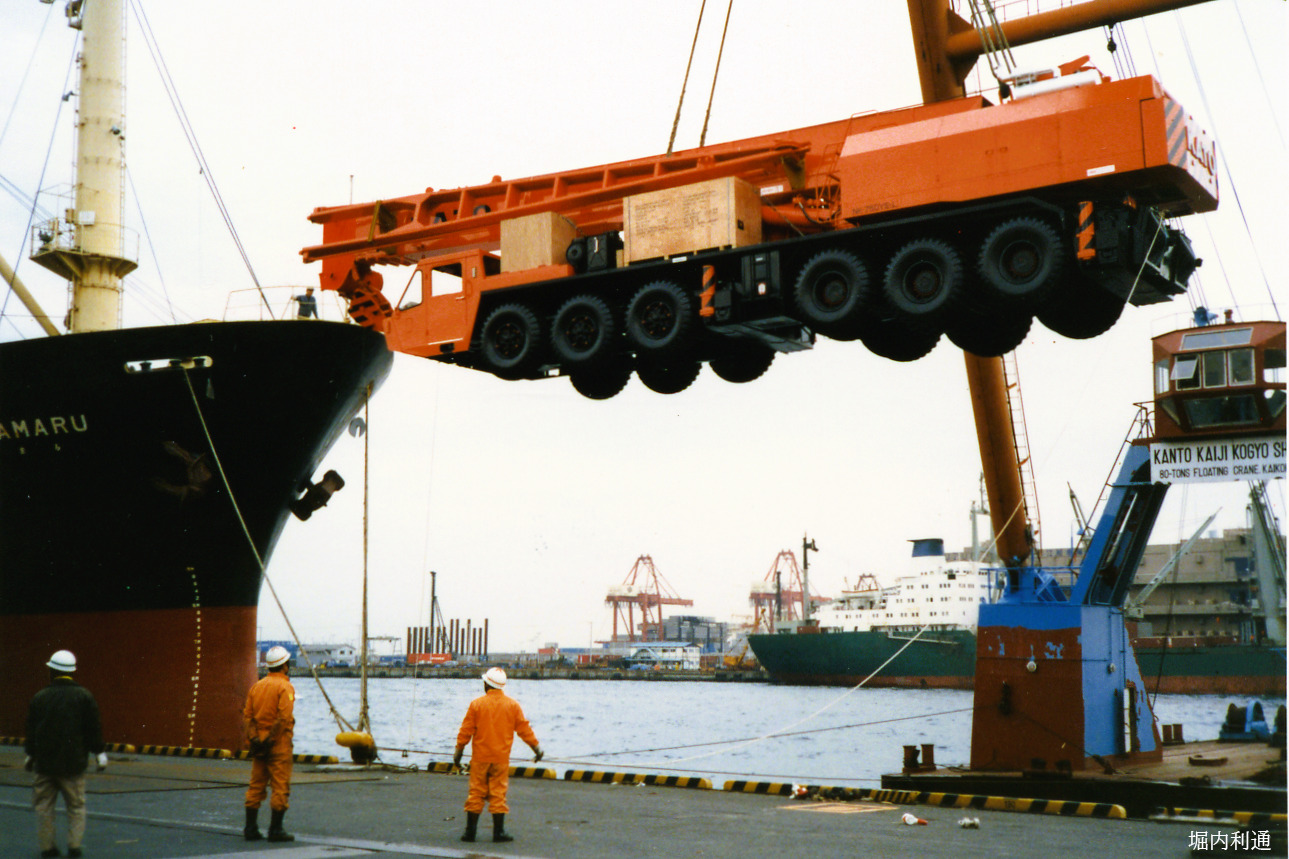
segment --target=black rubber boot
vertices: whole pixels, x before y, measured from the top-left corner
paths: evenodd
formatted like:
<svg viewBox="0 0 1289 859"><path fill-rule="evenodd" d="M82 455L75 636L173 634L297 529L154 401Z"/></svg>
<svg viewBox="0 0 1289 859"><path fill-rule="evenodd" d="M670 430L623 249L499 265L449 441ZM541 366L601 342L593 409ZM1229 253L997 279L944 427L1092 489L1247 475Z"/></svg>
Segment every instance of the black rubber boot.
<svg viewBox="0 0 1289 859"><path fill-rule="evenodd" d="M284 808L283 810L272 810L269 831L266 839L271 842L290 842L295 840L293 835L286 832L283 827L283 819L286 812Z"/></svg>
<svg viewBox="0 0 1289 859"><path fill-rule="evenodd" d="M460 840L464 842L474 842L476 838L477 829L480 813L467 812L467 819L465 831Z"/></svg>
<svg viewBox="0 0 1289 859"><path fill-rule="evenodd" d="M246 841L255 841L262 840L263 836L258 828L258 808L252 808L248 807L244 809L246 819L243 833Z"/></svg>
<svg viewBox="0 0 1289 859"><path fill-rule="evenodd" d="M492 815L493 821L493 842L510 842L515 839L504 830L505 813L495 813Z"/></svg>

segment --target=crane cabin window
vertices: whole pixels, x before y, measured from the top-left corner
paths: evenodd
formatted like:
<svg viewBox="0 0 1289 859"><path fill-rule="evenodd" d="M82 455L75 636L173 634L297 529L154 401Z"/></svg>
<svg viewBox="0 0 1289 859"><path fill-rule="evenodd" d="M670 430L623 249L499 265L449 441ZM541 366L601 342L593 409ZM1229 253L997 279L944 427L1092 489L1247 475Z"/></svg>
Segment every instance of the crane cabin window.
<svg viewBox="0 0 1289 859"><path fill-rule="evenodd" d="M1198 369L1200 355L1180 355L1175 358L1171 378L1177 390L1197 389L1200 385Z"/></svg>
<svg viewBox="0 0 1289 859"><path fill-rule="evenodd" d="M1201 331L1184 334L1181 341L1180 351L1205 350L1223 347L1240 346L1251 344L1253 328L1238 328Z"/></svg>
<svg viewBox="0 0 1289 859"><path fill-rule="evenodd" d="M1226 364L1226 353L1222 351L1205 352L1202 357L1203 379L1203 388L1225 387L1227 383Z"/></svg>
<svg viewBox="0 0 1289 859"><path fill-rule="evenodd" d="M1255 383L1255 376L1254 353L1252 348L1241 348L1228 351L1229 372L1231 385L1249 385Z"/></svg>
<svg viewBox="0 0 1289 859"><path fill-rule="evenodd" d="M1168 393L1170 389L1169 362L1166 358L1155 362L1155 391L1156 395Z"/></svg>

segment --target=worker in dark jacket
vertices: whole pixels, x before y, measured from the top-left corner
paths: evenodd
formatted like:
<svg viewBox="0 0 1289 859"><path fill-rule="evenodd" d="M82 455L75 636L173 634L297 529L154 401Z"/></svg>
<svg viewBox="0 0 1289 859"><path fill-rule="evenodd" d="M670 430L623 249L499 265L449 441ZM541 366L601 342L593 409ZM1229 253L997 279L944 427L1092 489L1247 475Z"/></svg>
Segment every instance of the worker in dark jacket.
<svg viewBox="0 0 1289 859"><path fill-rule="evenodd" d="M508 808L506 799L510 753L515 733L535 751L535 761L540 761L544 753L518 702L506 696L504 690L507 678L503 669L494 666L483 675L485 694L471 702L459 730L453 761L459 767L467 743L471 744L470 782L468 796L464 806L467 816L466 829L460 840L470 842L475 841L478 823L486 800L492 813L494 842L508 842L514 839L504 831L504 821Z"/></svg>
<svg viewBox="0 0 1289 859"><path fill-rule="evenodd" d="M251 778L245 797L245 819L244 838L249 841L259 840L263 837L258 828L258 811L270 787L272 792L270 803L271 817L268 840L272 842L294 841L294 837L283 829L283 818L288 808L293 759L294 689L288 678L290 653L282 646L273 646L266 653L267 675L251 687L244 708L244 729L252 760Z"/></svg>
<svg viewBox="0 0 1289 859"><path fill-rule="evenodd" d="M34 771L33 804L37 819L37 836L42 858L61 856L55 841L54 814L57 797L62 795L68 818L68 856L80 857L86 822L85 797L85 777L89 754L95 754L99 772L107 766L98 705L90 692L75 682L76 658L69 650L58 650L46 664L50 671L51 684L36 694L29 704L25 736L26 770Z"/></svg>

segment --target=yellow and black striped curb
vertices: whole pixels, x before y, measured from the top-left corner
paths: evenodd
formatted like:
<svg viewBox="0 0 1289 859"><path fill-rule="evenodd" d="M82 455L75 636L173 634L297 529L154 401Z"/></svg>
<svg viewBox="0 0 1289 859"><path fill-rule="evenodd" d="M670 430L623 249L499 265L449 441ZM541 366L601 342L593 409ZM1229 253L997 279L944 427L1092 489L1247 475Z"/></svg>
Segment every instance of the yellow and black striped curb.
<svg viewBox="0 0 1289 859"><path fill-rule="evenodd" d="M514 766L509 768L508 775L512 777L543 779L557 779L555 771L545 767L523 766Z"/></svg>
<svg viewBox="0 0 1289 859"><path fill-rule="evenodd" d="M640 784L656 786L678 787L709 790L713 788L709 779L695 777L671 776L639 773L578 770L569 770L564 773L564 780L608 784Z"/></svg>
<svg viewBox="0 0 1289 859"><path fill-rule="evenodd" d="M136 748L133 744L119 743L105 743L105 751L132 754L137 752ZM25 737L0 736L0 746L25 746Z"/></svg>
<svg viewBox="0 0 1289 859"><path fill-rule="evenodd" d="M899 804L921 804L945 807L982 809L1068 816L1082 816L1112 819L1128 819L1124 806L1113 804L962 794L891 790L857 790L856 797L862 799Z"/></svg>
<svg viewBox="0 0 1289 859"><path fill-rule="evenodd" d="M292 759L293 763L313 764L338 764L339 760L336 756L328 755L306 754L293 754ZM235 753L224 753L229 757L239 760L252 760L251 752L243 750Z"/></svg>
<svg viewBox="0 0 1289 859"><path fill-rule="evenodd" d="M140 754L195 758L206 758L225 759L233 757L233 753L228 750L193 747L187 747L156 745L143 745L138 748Z"/></svg>
<svg viewBox="0 0 1289 859"><path fill-rule="evenodd" d="M508 768L508 775L512 777L556 780L557 776L553 770L544 767L522 766L513 766ZM453 774L464 774L465 770L455 764L448 762L431 762L426 765L426 773Z"/></svg>
<svg viewBox="0 0 1289 859"><path fill-rule="evenodd" d="M430 773L453 774L462 773L463 769L455 764L448 762L431 762L426 765L426 772Z"/></svg>
<svg viewBox="0 0 1289 859"><path fill-rule="evenodd" d="M735 780L725 782L723 790L728 791L772 795L789 796L793 793L793 784Z"/></svg>
<svg viewBox="0 0 1289 859"><path fill-rule="evenodd" d="M1285 814L1260 812L1244 812L1187 808L1162 807L1155 809L1153 817L1204 819L1219 821L1232 821L1248 827L1265 826L1274 823L1283 824L1289 821L1289 815Z"/></svg>

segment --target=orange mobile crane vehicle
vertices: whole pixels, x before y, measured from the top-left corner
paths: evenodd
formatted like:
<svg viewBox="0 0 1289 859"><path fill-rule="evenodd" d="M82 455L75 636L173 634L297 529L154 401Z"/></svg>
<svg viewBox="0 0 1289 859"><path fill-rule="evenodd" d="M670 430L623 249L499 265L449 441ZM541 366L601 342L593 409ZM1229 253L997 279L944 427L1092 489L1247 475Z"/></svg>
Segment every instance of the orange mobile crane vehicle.
<svg viewBox="0 0 1289 859"><path fill-rule="evenodd" d="M323 226L322 243L302 250L305 262L322 261L321 287L343 294L356 321L384 332L391 349L522 380L566 374L580 393L598 400L616 395L634 372L649 389L672 394L690 385L704 361L723 379L742 383L760 377L777 353L808 349L817 335L861 342L880 356L905 362L923 357L943 335L976 356L1000 356L1022 342L1034 317L1060 335L1086 339L1110 328L1126 304L1149 304L1180 294L1198 263L1185 236L1164 219L1216 208L1215 144L1150 75L1112 82L1082 61L1005 81L998 105L980 97L927 98L929 103L669 154L557 173L315 210L310 220ZM950 58L955 20L945 0L909 0L916 34L928 8L952 25L939 35ZM386 294L378 267L416 266L402 295Z"/></svg>

